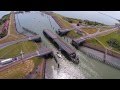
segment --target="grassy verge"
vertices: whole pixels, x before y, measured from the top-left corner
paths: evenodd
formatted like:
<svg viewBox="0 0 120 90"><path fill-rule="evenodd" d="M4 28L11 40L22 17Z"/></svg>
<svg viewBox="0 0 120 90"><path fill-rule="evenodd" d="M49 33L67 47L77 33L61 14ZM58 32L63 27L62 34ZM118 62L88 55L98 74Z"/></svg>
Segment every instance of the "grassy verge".
<svg viewBox="0 0 120 90"><path fill-rule="evenodd" d="M42 62L43 58L37 57L33 58L32 59L32 60L34 64L34 68L35 68Z"/></svg>
<svg viewBox="0 0 120 90"><path fill-rule="evenodd" d="M119 41L120 43L120 32L119 34L116 30L116 32L114 32L110 34L104 36L98 37L97 38L99 41L103 43L106 47L110 48L110 47L107 42L109 40L112 38L113 38ZM95 44L93 45L100 45L95 39L92 39L87 41L89 43ZM120 52L118 49L111 47L113 50Z"/></svg>
<svg viewBox="0 0 120 90"><path fill-rule="evenodd" d="M71 24L67 21L64 20L61 15L54 13L52 15L55 20L58 24L59 25L64 28L71 28Z"/></svg>
<svg viewBox="0 0 120 90"><path fill-rule="evenodd" d="M111 27L109 27L105 26L107 27L102 27L98 28L101 30L99 30L100 32L103 31L108 30L113 28Z"/></svg>
<svg viewBox="0 0 120 90"><path fill-rule="evenodd" d="M8 69L0 72L0 78L3 79L18 79L22 78L28 74L30 72L31 72L34 66L33 62L31 60L27 60L29 61L25 61L24 63L21 63L11 67Z"/></svg>
<svg viewBox="0 0 120 90"><path fill-rule="evenodd" d="M0 79L18 79L23 78L27 75L33 70L35 69L33 68L35 68L42 62L42 58L34 57L36 58L31 58L31 59L26 61L23 63L21 63L11 67L8 69L4 71L0 72Z"/></svg>
<svg viewBox="0 0 120 90"><path fill-rule="evenodd" d="M44 59L39 57L34 57L36 58L33 58L34 65L34 69L33 70L37 67L39 66L44 69L43 65L42 65L44 61ZM43 77L43 73L42 70L39 74L38 72L35 78L36 79L42 79Z"/></svg>
<svg viewBox="0 0 120 90"><path fill-rule="evenodd" d="M98 31L97 30L96 28L82 28L82 30L90 34L92 34Z"/></svg>
<svg viewBox="0 0 120 90"><path fill-rule="evenodd" d="M68 37L73 38L78 38L82 36L78 34L73 30L71 30L67 35Z"/></svg>

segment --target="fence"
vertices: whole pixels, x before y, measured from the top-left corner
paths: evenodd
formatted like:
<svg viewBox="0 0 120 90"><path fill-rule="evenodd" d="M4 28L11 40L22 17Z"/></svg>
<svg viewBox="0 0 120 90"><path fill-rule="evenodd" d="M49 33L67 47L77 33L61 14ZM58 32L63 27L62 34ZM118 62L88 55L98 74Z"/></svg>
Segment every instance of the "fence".
<svg viewBox="0 0 120 90"><path fill-rule="evenodd" d="M94 49L101 52L105 52L105 49L102 47L93 45L93 44L88 43L84 43L83 46L93 49ZM108 50L107 48L107 54L108 54L115 57L120 58L120 54L116 52L111 51L113 50Z"/></svg>
<svg viewBox="0 0 120 90"><path fill-rule="evenodd" d="M94 59L104 63L109 65L115 68L120 70L120 65L115 64L109 61L104 59L104 57L99 57L89 52L85 51L82 50L83 53L89 57L93 58Z"/></svg>

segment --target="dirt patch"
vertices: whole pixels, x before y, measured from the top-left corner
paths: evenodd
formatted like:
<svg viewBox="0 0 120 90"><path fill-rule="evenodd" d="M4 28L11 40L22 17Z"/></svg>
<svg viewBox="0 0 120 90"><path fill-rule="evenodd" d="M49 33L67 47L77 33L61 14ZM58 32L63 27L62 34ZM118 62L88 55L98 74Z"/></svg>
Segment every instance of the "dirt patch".
<svg viewBox="0 0 120 90"><path fill-rule="evenodd" d="M34 64L32 60L28 60L24 62L21 62L21 63L11 67L5 70L0 72L0 78L3 79L18 79L22 78L27 75L27 74L33 70Z"/></svg>
<svg viewBox="0 0 120 90"><path fill-rule="evenodd" d="M82 28L82 30L90 34L96 33L97 31L97 29L95 28Z"/></svg>

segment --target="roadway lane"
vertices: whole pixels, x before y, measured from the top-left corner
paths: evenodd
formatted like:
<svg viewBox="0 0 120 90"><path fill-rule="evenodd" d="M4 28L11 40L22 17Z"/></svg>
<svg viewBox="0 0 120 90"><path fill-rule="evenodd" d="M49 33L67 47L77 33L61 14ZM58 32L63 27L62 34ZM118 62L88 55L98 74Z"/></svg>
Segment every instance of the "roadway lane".
<svg viewBox="0 0 120 90"><path fill-rule="evenodd" d="M52 53L52 50L48 48L44 47L43 47L38 51L32 52L28 54L24 54L22 58L22 56L18 56L17 58L18 59L10 63L5 65L1 65L0 67L0 71L2 71L8 68L17 64L21 62L23 62L30 59L31 58L38 56L41 57L39 56L43 56L47 54ZM39 53L38 54L38 52L39 52Z"/></svg>
<svg viewBox="0 0 120 90"><path fill-rule="evenodd" d="M17 43L26 41L34 39L39 37L41 36L31 36L33 37L29 37L18 40L14 41L8 42L1 44L0 45L0 49L2 49L6 47Z"/></svg>

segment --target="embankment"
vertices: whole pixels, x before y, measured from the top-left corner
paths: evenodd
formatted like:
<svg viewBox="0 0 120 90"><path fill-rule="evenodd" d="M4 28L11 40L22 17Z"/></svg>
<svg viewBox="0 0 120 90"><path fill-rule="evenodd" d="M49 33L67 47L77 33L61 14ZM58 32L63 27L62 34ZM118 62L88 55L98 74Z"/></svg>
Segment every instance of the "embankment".
<svg viewBox="0 0 120 90"><path fill-rule="evenodd" d="M94 45L90 43L84 43L83 46L96 50L101 52L105 53L105 50L102 46ZM120 58L120 54L116 52L110 51L112 50L107 50L107 54L108 54L114 57Z"/></svg>
<svg viewBox="0 0 120 90"><path fill-rule="evenodd" d="M55 13L53 12L42 12L44 13L51 16L56 22L60 27L61 28L67 29L72 28L71 24L68 22L62 19L62 17L61 17Z"/></svg>

